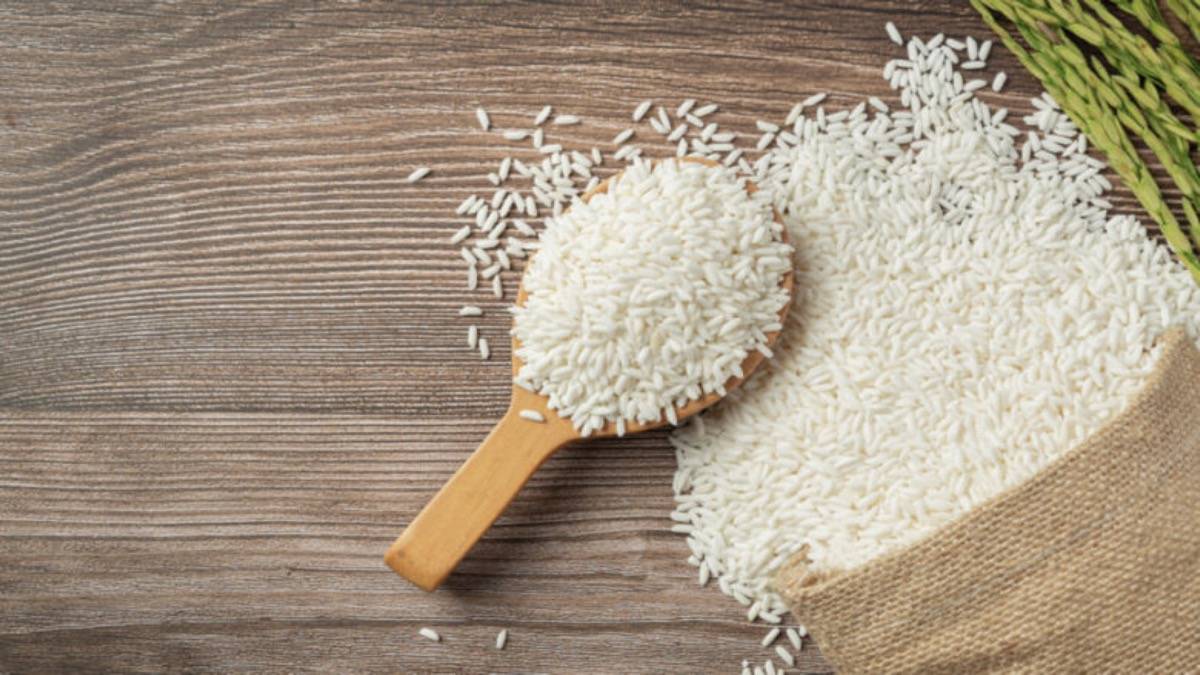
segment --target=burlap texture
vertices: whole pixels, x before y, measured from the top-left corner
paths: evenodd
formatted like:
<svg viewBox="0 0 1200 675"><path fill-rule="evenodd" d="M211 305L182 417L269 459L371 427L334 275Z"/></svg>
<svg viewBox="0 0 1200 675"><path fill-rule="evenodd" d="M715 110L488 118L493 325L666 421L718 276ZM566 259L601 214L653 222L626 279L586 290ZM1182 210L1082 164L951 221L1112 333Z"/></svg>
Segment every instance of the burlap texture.
<svg viewBox="0 0 1200 675"><path fill-rule="evenodd" d="M1178 329L1165 336L1164 350L1151 378L1126 409L1087 440L1036 475L913 545L848 572L807 575L802 554L779 573L776 585L839 673L1200 673L1200 353Z"/></svg>

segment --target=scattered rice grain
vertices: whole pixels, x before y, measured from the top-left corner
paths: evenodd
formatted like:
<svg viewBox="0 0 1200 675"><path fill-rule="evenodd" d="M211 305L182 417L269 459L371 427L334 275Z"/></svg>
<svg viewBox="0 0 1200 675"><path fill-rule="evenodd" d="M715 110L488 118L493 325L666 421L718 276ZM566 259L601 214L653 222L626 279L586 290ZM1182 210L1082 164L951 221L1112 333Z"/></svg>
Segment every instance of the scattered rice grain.
<svg viewBox="0 0 1200 675"><path fill-rule="evenodd" d="M523 419L537 423L543 423L546 421L544 415L538 411L530 409L523 409L519 412L519 416Z"/></svg>
<svg viewBox="0 0 1200 675"><path fill-rule="evenodd" d="M641 121L642 119L654 103L650 100L645 100L636 107L632 115L632 121L637 122Z"/></svg>

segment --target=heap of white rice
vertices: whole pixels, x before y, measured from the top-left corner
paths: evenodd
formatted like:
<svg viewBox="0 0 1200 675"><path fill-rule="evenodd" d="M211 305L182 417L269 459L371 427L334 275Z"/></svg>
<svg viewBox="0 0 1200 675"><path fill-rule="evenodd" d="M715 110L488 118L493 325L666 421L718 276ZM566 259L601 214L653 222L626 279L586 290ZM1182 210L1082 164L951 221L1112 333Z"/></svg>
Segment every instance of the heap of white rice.
<svg viewBox="0 0 1200 675"><path fill-rule="evenodd" d="M548 397L549 406L587 435L611 422L622 435L627 421L652 422L665 419L676 423L674 408L710 393L724 394L727 379L742 375L740 364L755 348L769 355L766 334L780 330L779 313L789 299L780 282L791 268L791 246L781 241L782 227L775 219L769 196L747 194L746 179L732 169L671 160L654 164L635 162L588 202L575 201L561 217L548 219L539 247L524 276L525 305L513 308L514 328L523 365L515 381Z"/></svg>
<svg viewBox="0 0 1200 675"><path fill-rule="evenodd" d="M1169 325L1181 324L1200 336L1200 293L1188 274L1128 216L1109 217L1102 163L1085 155L1085 140L1048 97L1037 100L1027 137L973 96L983 80L967 81L956 67L962 45L941 39L909 41L907 58L886 64L884 75L899 92L903 109L890 113L880 104L795 119L790 142L770 152L756 166L759 181L773 190L797 251L797 296L773 360L733 398L671 437L678 453L676 529L685 532L703 583L711 577L758 616L774 621L786 607L770 587L770 578L784 560L804 548L815 570L850 569L923 536L1037 471L1081 441L1119 411L1150 373L1159 354L1155 341Z"/></svg>

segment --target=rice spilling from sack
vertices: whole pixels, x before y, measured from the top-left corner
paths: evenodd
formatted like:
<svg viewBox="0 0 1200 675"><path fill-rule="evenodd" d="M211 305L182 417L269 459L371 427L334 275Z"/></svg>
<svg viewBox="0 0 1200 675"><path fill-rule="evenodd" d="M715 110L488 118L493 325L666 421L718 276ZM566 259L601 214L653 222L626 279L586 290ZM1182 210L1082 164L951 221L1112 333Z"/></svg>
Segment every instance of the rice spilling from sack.
<svg viewBox="0 0 1200 675"><path fill-rule="evenodd" d="M787 608L769 585L773 573L789 556L804 550L813 570L849 569L912 542L1031 475L1080 442L1121 409L1151 371L1160 352L1155 341L1169 325L1185 325L1194 340L1200 333L1200 293L1189 275L1129 216L1110 216L1101 162L1086 155L1086 141L1048 97L1036 100L1028 134L1004 122L1005 111L991 109L973 96L985 81L964 81L956 48L939 39L907 42L907 58L888 63L883 75L899 93L901 106L890 113L861 104L848 111L797 118L792 142L779 145L756 164L757 180L774 193L796 250L796 299L773 359L728 401L671 436L677 455L675 529L687 533L693 564L758 616L774 621Z"/></svg>
<svg viewBox="0 0 1200 675"><path fill-rule="evenodd" d="M742 375L741 362L755 349L768 353L766 334L780 330L779 313L789 299L780 282L791 268L791 246L781 241L782 225L775 221L770 198L763 193L748 194L745 177L730 169L674 160L654 163L635 162L588 202L575 201L561 217L549 219L523 280L528 301L512 310L515 316L513 333L521 345L517 352L523 363L515 382L548 397L549 406L587 435L612 422L622 434L626 422L675 421L674 408L710 393L723 395L728 378Z"/></svg>

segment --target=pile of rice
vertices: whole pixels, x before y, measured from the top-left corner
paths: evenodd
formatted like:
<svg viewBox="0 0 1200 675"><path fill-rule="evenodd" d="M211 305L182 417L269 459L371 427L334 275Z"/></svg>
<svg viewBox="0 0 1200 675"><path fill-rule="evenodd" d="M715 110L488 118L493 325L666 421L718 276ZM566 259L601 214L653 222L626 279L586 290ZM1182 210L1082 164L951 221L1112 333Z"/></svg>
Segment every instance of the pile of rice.
<svg viewBox="0 0 1200 675"><path fill-rule="evenodd" d="M791 247L780 240L782 226L775 221L770 199L761 192L751 195L736 170L690 162L665 161L652 165L639 162L611 181L607 190L547 221L539 249L522 279L528 300L514 309L514 334L521 345L517 352L523 362L516 383L546 396L550 407L571 420L585 436L611 422L622 436L627 421L650 423L664 418L676 424L675 409L712 392L723 396L728 378L742 375L741 363L753 349L768 355L767 334L781 330L779 314L790 298L780 283L791 267Z"/></svg>
<svg viewBox="0 0 1200 675"><path fill-rule="evenodd" d="M887 63L884 76L900 93L902 109L885 113L885 104L799 118L794 124L795 145L775 148L756 165L759 181L773 191L797 251L797 297L772 361L731 399L671 437L678 456L675 520L686 534L702 579L716 578L721 589L749 607L749 615L772 619L787 609L769 582L782 561L803 549L814 570L849 569L912 542L1037 471L1085 438L1121 409L1150 373L1160 352L1155 341L1169 325L1185 325L1193 338L1200 334L1200 288L1131 216L1109 216L1102 162L1085 155L1086 141L1047 96L1033 102L1039 111L1024 120L1033 130L1024 134L974 96L984 81L966 81L955 63L966 56L939 35L927 44L915 38L907 43L907 58Z"/></svg>

